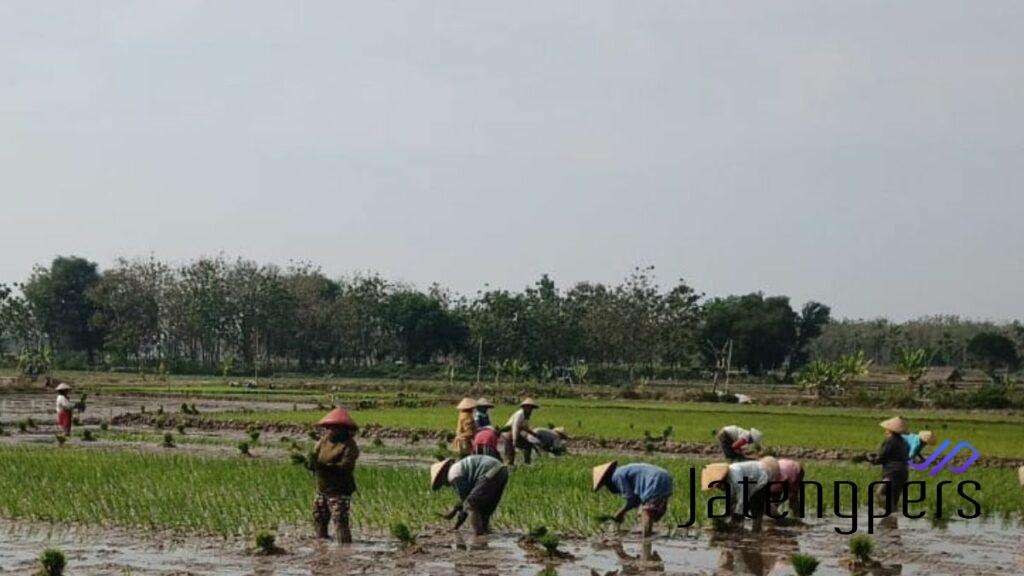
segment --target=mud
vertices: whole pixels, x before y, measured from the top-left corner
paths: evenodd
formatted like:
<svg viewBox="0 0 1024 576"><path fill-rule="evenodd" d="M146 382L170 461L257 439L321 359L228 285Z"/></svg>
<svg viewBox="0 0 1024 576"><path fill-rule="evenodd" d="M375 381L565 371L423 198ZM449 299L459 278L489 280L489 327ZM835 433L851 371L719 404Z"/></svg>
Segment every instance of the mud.
<svg viewBox="0 0 1024 576"><path fill-rule="evenodd" d="M137 533L115 529L59 526L35 523L0 521L0 573L23 574L32 572L36 556L46 547L58 547L68 556L68 576L143 574L166 575L188 574L218 576L244 574L289 576L339 574L498 574L535 575L549 563L560 575L595 575L670 574L783 576L793 573L788 558L794 552L810 553L822 561L817 574L828 576L851 574L846 563L848 537L837 534L829 523L802 526L768 527L761 533L740 530L723 533L701 530L664 535L642 542L636 534L607 535L588 541L572 539L561 544L567 560L546 560L518 545L516 535L504 534L478 538L461 533L435 531L419 534L415 551L410 553L383 536L357 533L355 545L343 546L313 539L301 528L282 529L277 538L285 554L260 557L240 539L221 540L161 533ZM1006 575L1024 573L1024 531L1020 526L978 521L952 523L940 529L925 522L900 519L898 526L891 523L875 531L877 565L866 574L913 576Z"/></svg>

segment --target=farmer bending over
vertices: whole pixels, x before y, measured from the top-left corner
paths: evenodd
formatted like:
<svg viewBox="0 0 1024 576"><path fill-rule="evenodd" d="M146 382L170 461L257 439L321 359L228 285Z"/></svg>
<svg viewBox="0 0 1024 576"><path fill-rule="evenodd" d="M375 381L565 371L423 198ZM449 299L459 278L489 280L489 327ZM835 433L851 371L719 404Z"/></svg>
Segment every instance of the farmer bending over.
<svg viewBox="0 0 1024 576"><path fill-rule="evenodd" d="M772 482L770 492L772 498L773 514L778 514L778 506L785 502L789 502L789 510L795 512L801 509L801 486L804 476L804 470L798 461L790 459L778 459L778 465L779 475ZM778 500L784 492L787 498Z"/></svg>
<svg viewBox="0 0 1024 576"><path fill-rule="evenodd" d="M528 440L537 450L552 454L560 455L566 452L565 441L569 439L567 435L562 427L556 427L552 429L542 428L537 428L533 430L533 436Z"/></svg>
<svg viewBox="0 0 1024 576"><path fill-rule="evenodd" d="M336 540L341 543L352 543L352 537L349 518L351 497L356 490L354 470L359 454L359 450L353 436L358 427L347 411L341 408L335 408L317 423L324 428L321 436L308 462L315 475L317 483L317 494L314 501L314 520L317 537L328 538L328 525L333 515L336 531Z"/></svg>
<svg viewBox="0 0 1024 576"><path fill-rule="evenodd" d="M526 464L531 464L533 445L529 439L533 436L533 432L529 425L529 419L533 411L539 407L532 398L527 398L520 404L520 408L510 417L505 426L509 431L503 432L502 437L504 446L505 460L509 465L515 465L515 449L523 451L523 457Z"/></svg>
<svg viewBox="0 0 1024 576"><path fill-rule="evenodd" d="M444 517L448 519L459 516L453 529L457 530L468 518L475 534L479 536L490 532L490 521L501 499L508 480L508 469L500 460L484 455L472 455L457 461L449 459L433 464L430 469L432 490L438 490L444 485L452 486L459 495L460 502Z"/></svg>
<svg viewBox="0 0 1024 576"><path fill-rule="evenodd" d="M612 517L616 524L621 524L624 520L626 513L634 508L641 507L641 523L643 537L649 537L653 531L653 524L659 520L666 514L668 501L673 493L673 480L667 471L659 467L644 463L629 464L619 467L617 462L613 461L593 468L592 473L593 491L597 491L604 485L611 493L620 495L625 501L624 506Z"/></svg>
<svg viewBox="0 0 1024 576"><path fill-rule="evenodd" d="M924 458L922 454L922 450L925 445L930 445L934 444L935 440L933 433L929 431L922 431L918 433L903 434L902 438L908 447L909 453L909 460L917 462L923 462Z"/></svg>
<svg viewBox="0 0 1024 576"><path fill-rule="evenodd" d="M710 464L702 471L702 489L706 491L717 488L725 491L728 485L729 503L732 507L730 520L734 524L742 523L744 516L753 516L753 530L760 530L763 516L766 510L768 484L777 480L780 476L779 462L774 458L769 456L755 461L751 460L742 462Z"/></svg>
<svg viewBox="0 0 1024 576"><path fill-rule="evenodd" d="M58 425L64 436L70 436L72 426L74 405L69 398L70 387L67 383L62 383L57 386L56 410Z"/></svg>
<svg viewBox="0 0 1024 576"><path fill-rule="evenodd" d="M486 426L478 429L473 441L473 453L479 455L486 455L500 460L501 457L498 450L499 435L493 426Z"/></svg>
<svg viewBox="0 0 1024 576"><path fill-rule="evenodd" d="M762 437L762 432L755 428L752 428L748 430L734 425L730 425L722 428L718 433L716 437L719 443L724 456L730 461L743 460L748 459L743 453L744 448L750 444L760 444Z"/></svg>

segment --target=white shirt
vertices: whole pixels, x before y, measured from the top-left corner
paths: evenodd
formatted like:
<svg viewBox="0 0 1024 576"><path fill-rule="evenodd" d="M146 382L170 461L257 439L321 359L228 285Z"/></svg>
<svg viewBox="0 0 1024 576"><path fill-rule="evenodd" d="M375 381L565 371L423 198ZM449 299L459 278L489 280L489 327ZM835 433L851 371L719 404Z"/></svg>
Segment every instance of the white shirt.
<svg viewBox="0 0 1024 576"><path fill-rule="evenodd" d="M743 514L743 480L748 478L747 489L747 499L751 497L758 491L764 488L769 483L769 473L758 461L744 461L730 464L727 480L730 485L731 492L730 496L733 500L735 514Z"/></svg>
<svg viewBox="0 0 1024 576"><path fill-rule="evenodd" d="M749 431L738 426L732 425L724 427L722 430L726 433L728 437L733 439L733 441L744 439L750 442L751 440Z"/></svg>
<svg viewBox="0 0 1024 576"><path fill-rule="evenodd" d="M58 395L56 401L56 412L59 413L62 411L69 411L73 410L74 405L68 397L63 395Z"/></svg>
<svg viewBox="0 0 1024 576"><path fill-rule="evenodd" d="M511 427L512 435L513 438L519 438L522 428L528 425L528 418L525 413L525 411L521 408L514 413L505 424L506 427Z"/></svg>

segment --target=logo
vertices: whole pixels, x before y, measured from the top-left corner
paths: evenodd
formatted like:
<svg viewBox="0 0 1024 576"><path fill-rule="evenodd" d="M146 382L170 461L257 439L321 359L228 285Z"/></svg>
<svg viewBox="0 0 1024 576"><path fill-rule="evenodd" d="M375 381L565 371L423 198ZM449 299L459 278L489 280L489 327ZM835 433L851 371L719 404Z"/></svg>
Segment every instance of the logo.
<svg viewBox="0 0 1024 576"><path fill-rule="evenodd" d="M941 470L946 467L960 450L966 447L973 453L971 457L961 465L949 467L950 470L957 474L961 474L967 470L980 456L979 452L971 445L966 442L960 442L930 471L930 475L934 476ZM926 461L920 464L916 464L912 462L907 462L911 467L917 470L926 470L947 447L950 443L950 440L945 440Z"/></svg>

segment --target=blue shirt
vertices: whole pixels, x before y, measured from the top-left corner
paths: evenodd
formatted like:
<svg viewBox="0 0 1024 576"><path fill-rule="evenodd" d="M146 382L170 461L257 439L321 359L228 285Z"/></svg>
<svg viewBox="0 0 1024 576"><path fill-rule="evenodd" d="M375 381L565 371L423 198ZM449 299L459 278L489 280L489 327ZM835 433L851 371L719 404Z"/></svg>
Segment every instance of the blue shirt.
<svg viewBox="0 0 1024 576"><path fill-rule="evenodd" d="M912 460L920 455L923 447L923 443L920 438L919 434L913 433L911 434L906 434L902 435L902 439L907 443L909 450L909 459Z"/></svg>
<svg viewBox="0 0 1024 576"><path fill-rule="evenodd" d="M489 415L486 411L474 410L473 417L477 429L492 425L489 416Z"/></svg>
<svg viewBox="0 0 1024 576"><path fill-rule="evenodd" d="M641 463L618 466L610 478L610 483L615 486L619 495L629 502L634 504L638 501L642 503L648 503L657 499L670 497L673 492L673 480L667 471L657 466Z"/></svg>

